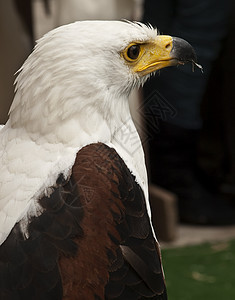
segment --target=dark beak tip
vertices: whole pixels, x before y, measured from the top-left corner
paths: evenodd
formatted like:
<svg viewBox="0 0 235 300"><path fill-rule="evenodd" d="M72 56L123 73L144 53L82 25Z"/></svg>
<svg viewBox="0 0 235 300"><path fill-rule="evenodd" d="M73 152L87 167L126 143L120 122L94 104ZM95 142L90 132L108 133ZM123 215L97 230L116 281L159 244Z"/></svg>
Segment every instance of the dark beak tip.
<svg viewBox="0 0 235 300"><path fill-rule="evenodd" d="M192 46L185 40L177 37L173 37L173 46L171 51L171 55L181 63L185 63L190 62L196 63L197 62L197 58L196 53Z"/></svg>

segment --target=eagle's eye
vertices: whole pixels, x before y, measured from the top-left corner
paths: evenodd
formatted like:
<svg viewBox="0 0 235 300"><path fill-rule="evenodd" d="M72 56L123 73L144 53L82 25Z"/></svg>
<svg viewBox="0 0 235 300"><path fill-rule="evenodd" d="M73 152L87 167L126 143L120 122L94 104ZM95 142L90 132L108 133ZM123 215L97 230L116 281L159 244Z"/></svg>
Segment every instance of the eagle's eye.
<svg viewBox="0 0 235 300"><path fill-rule="evenodd" d="M122 55L127 62L132 63L136 62L141 56L143 52L142 45L143 44L132 43L128 45L128 47L122 51Z"/></svg>
<svg viewBox="0 0 235 300"><path fill-rule="evenodd" d="M139 56L140 52L140 45L136 44L132 45L127 49L127 54L128 58L132 60L136 60Z"/></svg>

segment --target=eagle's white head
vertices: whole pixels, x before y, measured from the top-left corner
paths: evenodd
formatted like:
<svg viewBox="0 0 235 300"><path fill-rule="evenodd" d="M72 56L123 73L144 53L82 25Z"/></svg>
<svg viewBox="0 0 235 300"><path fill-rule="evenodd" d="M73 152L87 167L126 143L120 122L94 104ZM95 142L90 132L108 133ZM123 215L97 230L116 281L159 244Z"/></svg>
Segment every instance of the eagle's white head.
<svg viewBox="0 0 235 300"><path fill-rule="evenodd" d="M54 131L54 127L78 114L81 116L88 115L92 118L93 114L101 113L103 118L112 120L114 115L123 114L122 107L126 106L127 99L133 87L142 85L151 73L161 68L191 59L195 59L191 46L185 42L180 42L169 36L162 36L152 27L141 24L122 21L83 21L60 27L50 32L39 40L34 50L22 67L16 81L16 95L10 111L11 127L26 126L28 131L46 134L50 131ZM181 47L184 52L183 57L181 51Z"/></svg>

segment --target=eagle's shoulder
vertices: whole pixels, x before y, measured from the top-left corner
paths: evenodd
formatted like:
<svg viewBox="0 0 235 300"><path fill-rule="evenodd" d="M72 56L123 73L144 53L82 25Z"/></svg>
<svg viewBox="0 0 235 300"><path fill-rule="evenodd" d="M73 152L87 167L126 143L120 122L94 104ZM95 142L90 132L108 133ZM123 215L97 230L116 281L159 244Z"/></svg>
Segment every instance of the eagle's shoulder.
<svg viewBox="0 0 235 300"><path fill-rule="evenodd" d="M94 261L90 273L94 267L102 271L102 282L100 276L96 283L101 289L96 295L102 299L103 289L103 287L106 299L135 299L147 297L157 299L166 299L165 285L161 265L160 252L153 236L152 229L146 207L146 203L143 191L137 182L135 178L115 149L101 143L95 143L87 146L80 150L77 156L73 170L73 176L79 184L79 191L83 193L81 196L81 201L84 205L84 218L82 223L85 239L89 239L89 230L93 231L94 235L86 245L88 248L84 250L84 260L87 256L89 251L93 252ZM98 254L102 253L101 257L94 255L96 249ZM94 274L93 278L97 278Z"/></svg>

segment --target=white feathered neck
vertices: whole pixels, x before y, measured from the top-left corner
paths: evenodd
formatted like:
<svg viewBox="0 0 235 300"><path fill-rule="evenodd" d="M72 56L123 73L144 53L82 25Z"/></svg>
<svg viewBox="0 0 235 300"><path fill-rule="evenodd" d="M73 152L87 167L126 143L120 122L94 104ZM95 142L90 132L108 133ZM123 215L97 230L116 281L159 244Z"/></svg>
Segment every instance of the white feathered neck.
<svg viewBox="0 0 235 300"><path fill-rule="evenodd" d="M152 38L157 35L156 31L143 25L116 21L112 22L89 21L76 23L61 27L49 33L39 41L34 50L22 67L16 81L16 95L10 110L10 119L0 133L0 244L4 241L16 222L21 221L23 230L27 236L27 223L32 215L41 214L41 209L37 203L37 199L44 194L50 193L49 187L55 184L58 174L62 173L68 177L77 153L84 145L96 142L102 142L116 149L119 154L136 177L144 191L147 200L147 178L142 147L137 132L131 119L128 104L128 96L133 86L142 84L145 79L139 77L131 72L120 56L120 52L133 40L144 41ZM124 146L122 136L123 132L131 134L132 139L126 139ZM132 144L134 138L135 144Z"/></svg>

